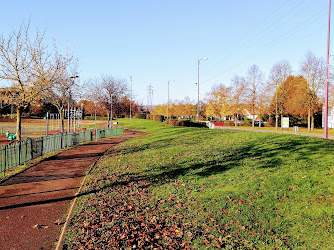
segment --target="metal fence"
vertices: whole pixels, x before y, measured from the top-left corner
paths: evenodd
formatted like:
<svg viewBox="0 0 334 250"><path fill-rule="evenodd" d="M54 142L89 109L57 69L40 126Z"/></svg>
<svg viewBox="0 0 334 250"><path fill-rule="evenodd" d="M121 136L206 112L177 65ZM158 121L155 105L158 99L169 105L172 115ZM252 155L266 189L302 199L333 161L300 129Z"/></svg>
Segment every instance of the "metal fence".
<svg viewBox="0 0 334 250"><path fill-rule="evenodd" d="M99 140L105 138L124 134L124 127L118 127L116 128L112 128L82 131L80 132L64 133L47 136L33 139L27 139L13 144L7 145L3 145L0 150L0 171L4 176L6 171L20 165L24 165L28 161L52 152L69 147L82 143L87 142L94 140Z"/></svg>
<svg viewBox="0 0 334 250"><path fill-rule="evenodd" d="M27 125L23 126L22 125L21 131L22 135L45 135L47 131L47 127L45 126L30 126L32 125L26 126ZM8 130L11 134L15 134L16 132L16 126L0 126L0 135L4 135ZM58 129L55 130L50 128L50 130L57 131L61 131Z"/></svg>

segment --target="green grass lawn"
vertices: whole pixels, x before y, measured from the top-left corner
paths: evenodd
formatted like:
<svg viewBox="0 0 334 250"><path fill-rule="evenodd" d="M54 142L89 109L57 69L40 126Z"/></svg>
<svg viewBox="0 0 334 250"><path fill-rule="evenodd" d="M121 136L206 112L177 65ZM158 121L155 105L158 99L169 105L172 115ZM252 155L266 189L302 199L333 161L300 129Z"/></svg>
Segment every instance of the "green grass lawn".
<svg viewBox="0 0 334 250"><path fill-rule="evenodd" d="M128 119L120 120L125 127L146 131L150 133L118 145L109 155L104 157L88 176L69 228L65 244L71 249L85 248L110 249L150 248L175 249L185 248L194 249L213 249L217 248L246 249L333 249L334 217L333 203L334 165L334 142L330 140L275 133L262 133L234 130L213 130L197 128L170 127L158 122L134 119L130 123Z"/></svg>

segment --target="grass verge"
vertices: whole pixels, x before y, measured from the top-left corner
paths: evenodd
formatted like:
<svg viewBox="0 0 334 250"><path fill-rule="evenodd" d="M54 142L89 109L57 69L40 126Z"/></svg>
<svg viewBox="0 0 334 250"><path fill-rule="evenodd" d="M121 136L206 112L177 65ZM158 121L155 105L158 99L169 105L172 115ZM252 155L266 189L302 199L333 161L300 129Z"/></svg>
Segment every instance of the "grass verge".
<svg viewBox="0 0 334 250"><path fill-rule="evenodd" d="M64 246L71 249L88 248L104 249L157 248L167 248L212 249L216 248L251 249L331 249L334 244L333 178L334 172L334 141L293 135L229 130L213 130L194 128L170 127L158 122L133 119L130 124L128 120L123 120L124 127L147 131L149 134L117 145L111 153L103 158L88 177L70 224Z"/></svg>

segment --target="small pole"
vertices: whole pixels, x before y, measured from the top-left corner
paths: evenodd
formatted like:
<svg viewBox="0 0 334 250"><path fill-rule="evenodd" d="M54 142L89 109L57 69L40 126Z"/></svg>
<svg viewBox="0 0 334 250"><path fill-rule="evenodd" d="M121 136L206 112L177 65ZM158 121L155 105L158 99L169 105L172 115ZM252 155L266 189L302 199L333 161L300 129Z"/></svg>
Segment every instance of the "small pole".
<svg viewBox="0 0 334 250"><path fill-rule="evenodd" d="M68 113L67 111L68 115L68 122L67 133L71 132L69 131L70 127L70 119L69 121L70 117L70 96L68 96Z"/></svg>
<svg viewBox="0 0 334 250"><path fill-rule="evenodd" d="M111 94L110 96L111 104L111 108L110 117L111 129L112 127L112 98L113 94Z"/></svg>
<svg viewBox="0 0 334 250"><path fill-rule="evenodd" d="M132 109L132 76L130 76L131 83L130 94L130 121L131 123Z"/></svg>
<svg viewBox="0 0 334 250"><path fill-rule="evenodd" d="M46 136L48 136L49 128L49 113L47 112L46 116L47 122L47 126L46 131L47 129L46 133Z"/></svg>
<svg viewBox="0 0 334 250"><path fill-rule="evenodd" d="M74 122L74 127L73 125L74 129L74 132L76 132L76 108L75 106L73 110L74 112L73 120Z"/></svg>
<svg viewBox="0 0 334 250"><path fill-rule="evenodd" d="M1 149L2 151L2 167L3 177L5 177L6 163L6 145L2 145Z"/></svg>

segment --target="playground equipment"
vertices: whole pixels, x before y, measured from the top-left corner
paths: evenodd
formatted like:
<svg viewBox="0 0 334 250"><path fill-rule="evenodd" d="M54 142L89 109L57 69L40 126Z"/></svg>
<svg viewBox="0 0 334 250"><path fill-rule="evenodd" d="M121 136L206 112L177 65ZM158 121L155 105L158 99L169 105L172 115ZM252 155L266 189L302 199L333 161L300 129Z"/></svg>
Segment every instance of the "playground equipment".
<svg viewBox="0 0 334 250"><path fill-rule="evenodd" d="M15 134L11 135L9 131L6 132L6 138L7 136L8 140L15 140L17 136L17 134Z"/></svg>

